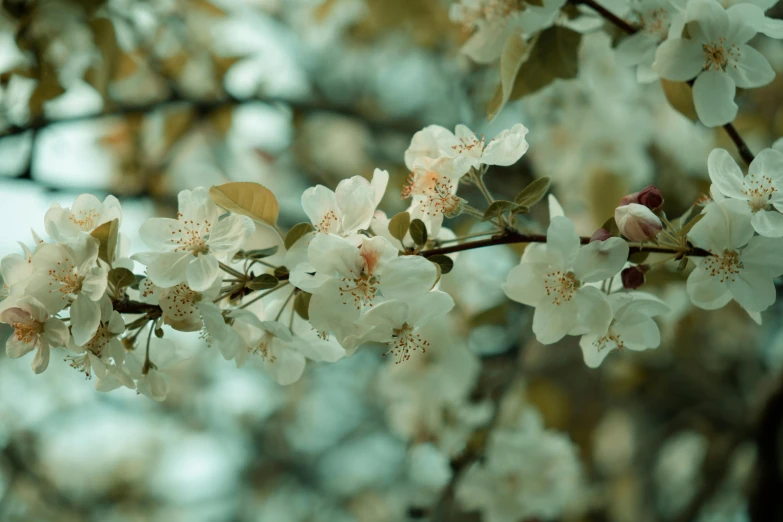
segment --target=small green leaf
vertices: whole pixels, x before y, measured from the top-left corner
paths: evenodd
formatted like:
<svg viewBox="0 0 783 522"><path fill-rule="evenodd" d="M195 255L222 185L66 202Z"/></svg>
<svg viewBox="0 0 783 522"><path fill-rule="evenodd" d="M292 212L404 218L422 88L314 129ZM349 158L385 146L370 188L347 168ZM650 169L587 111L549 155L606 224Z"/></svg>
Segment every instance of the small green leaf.
<svg viewBox="0 0 783 522"><path fill-rule="evenodd" d="M612 236L619 237L620 235L619 229L614 218L615 217L611 217L603 224L601 228L607 230Z"/></svg>
<svg viewBox="0 0 783 522"><path fill-rule="evenodd" d="M683 226L679 232L680 237L685 237L691 230L706 214L702 213L695 216Z"/></svg>
<svg viewBox="0 0 783 522"><path fill-rule="evenodd" d="M512 211L517 208L517 204L513 202L503 200L499 200L492 203L488 208L483 216L482 221L488 221L492 219L496 218L504 213Z"/></svg>
<svg viewBox="0 0 783 522"><path fill-rule="evenodd" d="M280 266L276 267L273 271L274 276L278 278L279 279L287 278L289 276L289 272L286 266Z"/></svg>
<svg viewBox="0 0 783 522"><path fill-rule="evenodd" d="M519 205L514 209L512 211L512 215L523 214L527 214L530 212L530 208L527 206L523 205Z"/></svg>
<svg viewBox="0 0 783 522"><path fill-rule="evenodd" d="M134 285L136 282L136 276L129 269L118 267L109 271L108 276L108 282L117 290Z"/></svg>
<svg viewBox="0 0 783 522"><path fill-rule="evenodd" d="M296 242L302 237L314 230L314 227L309 223L300 223L295 225L290 229L286 235L284 240L284 244L286 249L291 249Z"/></svg>
<svg viewBox="0 0 783 522"><path fill-rule="evenodd" d="M306 320L309 320L309 306L312 295L308 292L300 291L296 296L294 302L294 309L299 316Z"/></svg>
<svg viewBox="0 0 783 522"><path fill-rule="evenodd" d="M400 212L389 220L389 231L392 236L402 243L409 229L411 220L409 212Z"/></svg>
<svg viewBox="0 0 783 522"><path fill-rule="evenodd" d="M270 274L261 274L250 281L245 285L252 290L265 290L275 288L279 283L278 279L274 276Z"/></svg>
<svg viewBox="0 0 783 522"><path fill-rule="evenodd" d="M441 254L437 254L428 258L428 260L436 264L440 267L442 274L447 274L452 270L454 265L453 261L450 257Z"/></svg>
<svg viewBox="0 0 783 522"><path fill-rule="evenodd" d="M245 251L243 250L238 251L236 255L235 254L235 259L262 259L276 254L279 248L277 245L264 249L257 249Z"/></svg>
<svg viewBox="0 0 783 522"><path fill-rule="evenodd" d="M112 261L117 247L119 228L119 220L116 218L97 227L90 235L99 241L99 248L98 257L110 265Z"/></svg>
<svg viewBox="0 0 783 522"><path fill-rule="evenodd" d="M531 207L538 203L545 196L549 189L551 181L549 177L543 177L533 181L517 194L514 200L517 204L522 206Z"/></svg>
<svg viewBox="0 0 783 522"><path fill-rule="evenodd" d="M411 237L416 245L421 246L426 244L428 238L428 234L426 226L422 220L418 219L413 219L410 224L409 229Z"/></svg>

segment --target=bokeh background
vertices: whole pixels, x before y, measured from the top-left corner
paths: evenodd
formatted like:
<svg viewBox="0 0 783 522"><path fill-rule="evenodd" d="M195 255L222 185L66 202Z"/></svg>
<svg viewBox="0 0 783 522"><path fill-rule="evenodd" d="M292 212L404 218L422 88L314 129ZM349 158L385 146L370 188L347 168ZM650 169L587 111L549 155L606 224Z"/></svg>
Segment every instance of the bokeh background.
<svg viewBox="0 0 783 522"><path fill-rule="evenodd" d="M783 340L780 304L765 312L759 327L737 305L707 314L689 305L682 273L666 269L649 273L647 288L668 301L674 311L659 320L664 340L660 349L643 353L614 353L597 371L585 367L575 337L544 347L531 338L531 310L506 300L499 286L522 250L505 246L463 253L442 283L459 304L447 318L428 327L433 350L400 366L382 357L383 348L369 347L334 365L310 366L301 382L282 389L252 362L239 371L192 335L170 333L193 353L173 374L169 399L160 405L125 389L103 395L58 356L44 375L33 375L27 359L11 360L0 353L0 521L171 521L374 522L420 520L479 521L480 517L454 506L452 476L465 465L460 456L484 436L493 411L525 404L540 411L546 427L566 434L578 447L584 478L562 521L774 522L783 519L780 509ZM584 34L578 50L579 73L510 104L490 124L485 111L499 81L498 67L473 64L458 51L470 32L449 20L447 0L3 0L0 12L0 257L32 243L31 229L43 234L43 214L54 201L68 206L80 192L119 196L124 210L122 229L136 252L142 247L136 230L147 216L174 214L178 190L233 181L256 181L270 188L280 201L282 227L305 220L299 201L304 188L319 183L333 188L340 179L382 168L391 172L390 189L381 207L390 215L406 208L397 191L408 174L401 159L413 133L424 126L465 124L488 137L520 121L529 128L530 150L516 166L491 170L486 182L497 197L508 200L535 177L551 176L554 191L581 233L588 235L608 218L622 195L654 182L664 192L666 213L676 217L709 189L705 158L714 146L735 150L722 130L702 127L671 107L684 105L683 94L637 83L634 72L614 64L612 28ZM737 128L755 152L783 134L783 78L741 96ZM779 73L783 72L783 43L758 37L754 43ZM544 230L548 219L545 204L533 211L530 227ZM467 218L449 223L460 234L475 231ZM478 194L465 187L464 198L479 203ZM607 3L621 15L627 5Z"/></svg>

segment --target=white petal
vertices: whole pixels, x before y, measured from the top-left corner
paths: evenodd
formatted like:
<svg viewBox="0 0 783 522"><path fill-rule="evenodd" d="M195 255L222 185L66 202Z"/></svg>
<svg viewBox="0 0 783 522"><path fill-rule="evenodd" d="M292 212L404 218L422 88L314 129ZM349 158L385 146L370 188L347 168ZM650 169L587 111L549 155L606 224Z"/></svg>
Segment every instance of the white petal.
<svg viewBox="0 0 783 522"><path fill-rule="evenodd" d="M746 44L741 44L739 48L740 58L727 66L727 71L739 88L754 88L769 84L775 77L775 73L768 61L759 51Z"/></svg>
<svg viewBox="0 0 783 522"><path fill-rule="evenodd" d="M345 293L340 290L341 281L337 279L330 279L313 292L309 307L309 317L312 327L320 331L331 331L340 329L344 324L351 324L358 320L361 310L361 303L357 304L352 295Z"/></svg>
<svg viewBox="0 0 783 522"><path fill-rule="evenodd" d="M6 343L6 353L9 358L19 358L34 350L38 343L38 336L34 337L31 342L24 342L17 338L13 333L8 339Z"/></svg>
<svg viewBox="0 0 783 522"><path fill-rule="evenodd" d="M581 336L579 344L582 351L585 364L591 368L595 368L599 367L608 354L613 351L613 346L611 343L607 345L601 345L597 342L600 337L599 335L591 334Z"/></svg>
<svg viewBox="0 0 783 522"><path fill-rule="evenodd" d="M391 299L411 299L430 290L435 284L437 277L437 270L434 264L421 256L400 256L388 262L380 279L380 289L384 297Z"/></svg>
<svg viewBox="0 0 783 522"><path fill-rule="evenodd" d="M44 334L48 343L49 344L54 347L64 347L67 345L69 337L70 336L68 327L60 320L55 318L49 318L44 324Z"/></svg>
<svg viewBox="0 0 783 522"><path fill-rule="evenodd" d="M500 58L506 42L509 37L520 37L516 35L512 35L513 25L508 23L486 25L478 29L462 47L461 51L477 63L490 63Z"/></svg>
<svg viewBox="0 0 783 522"><path fill-rule="evenodd" d="M734 101L736 87L734 81L728 74L717 71L703 71L697 78L693 87L693 96L695 108L701 122L708 127L715 127L731 122L736 116L738 107Z"/></svg>
<svg viewBox="0 0 783 522"><path fill-rule="evenodd" d="M147 265L147 274L150 280L158 286L164 288L168 288L186 280L188 265L194 257L190 251L183 251L182 252L152 253L140 253L131 257L133 259Z"/></svg>
<svg viewBox="0 0 783 522"><path fill-rule="evenodd" d="M410 303L408 313L407 322L412 325L418 327L422 326L437 317L447 314L454 306L453 298L449 294L439 291L433 291L419 296Z"/></svg>
<svg viewBox="0 0 783 522"><path fill-rule="evenodd" d="M193 258L187 266L187 282L189 287L193 290L199 292L203 292L209 289L213 285L219 274L219 262L215 256L208 254L203 254Z"/></svg>
<svg viewBox="0 0 783 522"><path fill-rule="evenodd" d="M375 209L375 190L365 178L359 176L341 180L335 191L337 203L342 215L343 231L347 234L359 230L369 228Z"/></svg>
<svg viewBox="0 0 783 522"><path fill-rule="evenodd" d="M388 184L389 176L388 171L379 169L376 168L373 173L371 183L374 193L374 207L376 207L381 201L385 193Z"/></svg>
<svg viewBox="0 0 783 522"><path fill-rule="evenodd" d="M511 269L508 275L503 289L507 297L517 302L530 306L536 306L546 295L546 289L544 283L544 278L551 265L548 264L529 262L523 262Z"/></svg>
<svg viewBox="0 0 783 522"><path fill-rule="evenodd" d="M674 81L686 81L692 79L701 71L705 59L703 50L700 44L692 40L687 40L680 38L670 38L663 42L658 48L653 66L653 70L666 79Z"/></svg>
<svg viewBox="0 0 783 522"><path fill-rule="evenodd" d="M97 303L84 296L79 295L74 301L71 306L71 331L76 345L81 346L88 342L95 334L100 323L100 307Z"/></svg>
<svg viewBox="0 0 783 522"><path fill-rule="evenodd" d="M754 230L760 235L773 238L778 238L783 237L783 214L774 210L769 211L765 210L757 211L752 217L751 220Z"/></svg>
<svg viewBox="0 0 783 522"><path fill-rule="evenodd" d="M588 332L606 332L612 320L613 316L612 308L605 295L596 287L586 286L577 291L574 296L578 309L578 323L570 333L573 335L577 335Z"/></svg>
<svg viewBox="0 0 783 522"><path fill-rule="evenodd" d="M162 252L171 251L181 245L180 242L184 240L187 236L182 222L174 219L166 218L148 218L139 229L139 235L146 245L153 250Z"/></svg>
<svg viewBox="0 0 783 522"><path fill-rule="evenodd" d="M281 385L288 385L298 381L303 373L305 366L305 359L303 355L290 348L273 346L271 350L274 358L265 358L265 368L275 379Z"/></svg>
<svg viewBox="0 0 783 522"><path fill-rule="evenodd" d="M528 149L529 145L525 139L528 129L521 124L516 124L509 130L505 130L498 134L494 139L489 142L484 150L481 160L482 164L505 166L511 165L517 162Z"/></svg>
<svg viewBox="0 0 783 522"><path fill-rule="evenodd" d="M362 260L360 256L360 249L346 239L330 234L317 234L308 247L308 261L315 268L316 272L331 276L336 272L347 277L357 277L361 269Z"/></svg>
<svg viewBox="0 0 783 522"><path fill-rule="evenodd" d="M708 157L708 170L711 181L715 184L724 196L746 200L747 196L742 192L744 187L743 182L743 174L740 168L728 152L724 149L717 148L712 150Z"/></svg>
<svg viewBox="0 0 783 522"><path fill-rule="evenodd" d="M559 260L560 268L570 268L572 265L580 248L580 239L575 230L573 223L567 217L555 217L551 221L547 231L547 241L546 241L548 252Z"/></svg>
<svg viewBox="0 0 783 522"><path fill-rule="evenodd" d="M688 277L686 285L687 292L693 303L698 307L709 310L720 308L729 302L731 295L728 285L720 282L719 277L712 275L706 270L702 266L698 266Z"/></svg>
<svg viewBox="0 0 783 522"><path fill-rule="evenodd" d="M339 210L335 193L322 185L318 185L315 187L308 188L302 195L301 203L304 211L316 229L321 232L330 233L340 233Z"/></svg>
<svg viewBox="0 0 783 522"><path fill-rule="evenodd" d="M400 327L407 320L409 307L405 302L394 300L379 303L367 312L363 318L365 323L371 326L378 326L391 329Z"/></svg>
<svg viewBox="0 0 783 522"><path fill-rule="evenodd" d="M629 251L628 244L623 239L614 237L603 241L595 241L581 247L576 256L573 266L575 276L582 282L596 282L613 277L621 271L628 257Z"/></svg>
<svg viewBox="0 0 783 522"><path fill-rule="evenodd" d="M766 276L767 278L772 279L783 275L783 240L756 236L749 241L747 247L742 251L740 259L746 270L757 272Z"/></svg>
<svg viewBox="0 0 783 522"><path fill-rule="evenodd" d="M548 300L542 300L535 310L532 329L538 341L543 344L551 344L557 342L574 329L578 320L578 307L576 301L572 299L568 301L562 302L558 305Z"/></svg>
<svg viewBox="0 0 783 522"><path fill-rule="evenodd" d="M50 357L50 350L48 346L43 343L40 343L37 351L32 363L32 367L33 371L37 374L44 372L47 368L49 363Z"/></svg>
<svg viewBox="0 0 783 522"><path fill-rule="evenodd" d="M615 49L615 57L618 65L627 67L640 64L652 49L653 53L657 46L657 39L642 31L640 31L632 35L623 39Z"/></svg>
<svg viewBox="0 0 783 522"><path fill-rule="evenodd" d="M255 230L255 226L251 218L241 215L231 214L218 220L217 224L211 229L207 243L210 250L220 253L227 252L232 253L241 248L252 235Z"/></svg>
<svg viewBox="0 0 783 522"><path fill-rule="evenodd" d="M178 195L178 207L179 211L182 215L183 220L191 220L202 225L207 222L214 225L218 219L219 209L211 199L207 189L202 186L193 190L183 190Z"/></svg>
<svg viewBox="0 0 783 522"><path fill-rule="evenodd" d="M740 271L730 285L730 290L734 298L746 310L762 312L775 302L776 295L774 282L765 274L750 270L745 269Z"/></svg>

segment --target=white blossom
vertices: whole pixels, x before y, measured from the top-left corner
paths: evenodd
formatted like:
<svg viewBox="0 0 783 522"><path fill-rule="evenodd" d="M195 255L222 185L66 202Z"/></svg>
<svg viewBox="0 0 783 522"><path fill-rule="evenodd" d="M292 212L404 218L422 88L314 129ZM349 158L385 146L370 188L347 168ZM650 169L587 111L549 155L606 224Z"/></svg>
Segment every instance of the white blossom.
<svg viewBox="0 0 783 522"><path fill-rule="evenodd" d="M32 365L34 373L42 373L48 366L50 355L50 347L63 347L67 344L69 337L68 327L59 319L50 315L40 302L30 297L24 297L18 301L11 307L0 312L0 321L9 325L14 329L6 343L6 353L11 358L17 358L37 349Z"/></svg>
<svg viewBox="0 0 783 522"><path fill-rule="evenodd" d="M219 262L228 260L252 234L255 228L252 220L246 216L231 214L223 216L204 188L185 190L179 193L179 210L177 219L163 218L149 218L140 229L141 238L154 251L135 254L132 258L147 266L148 277L159 287L170 287L186 281L191 289L201 292L211 287L219 274Z"/></svg>
<svg viewBox="0 0 783 522"><path fill-rule="evenodd" d="M80 232L91 232L101 225L114 219L120 220L122 216L120 204L116 197L109 195L102 202L95 196L91 194L81 194L75 200L71 208L64 208L55 203L46 213L44 220L47 234L57 242L66 242L74 240Z"/></svg>
<svg viewBox="0 0 783 522"><path fill-rule="evenodd" d="M615 209L614 217L620 233L631 241L642 242L654 239L662 229L663 225L661 221L650 209L643 205L635 203L620 206Z"/></svg>
<svg viewBox="0 0 783 522"><path fill-rule="evenodd" d="M628 255L629 249L627 243L619 238L611 238L604 241L596 241L582 246L571 221L567 217L557 216L551 219L546 244L532 244L527 247L519 264L510 271L504 287L506 294L510 299L536 308L533 321L533 331L540 343L549 344L556 342L569 333L573 335L592 329L606 327L611 321L611 308L604 295L596 287L584 284L606 280L614 276L622 269Z"/></svg>

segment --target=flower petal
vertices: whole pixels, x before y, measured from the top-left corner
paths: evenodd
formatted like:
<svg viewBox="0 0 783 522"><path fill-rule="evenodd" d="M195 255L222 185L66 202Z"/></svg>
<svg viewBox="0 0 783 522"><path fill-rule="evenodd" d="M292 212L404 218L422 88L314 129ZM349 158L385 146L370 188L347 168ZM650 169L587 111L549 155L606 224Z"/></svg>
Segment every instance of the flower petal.
<svg viewBox="0 0 783 522"><path fill-rule="evenodd" d="M95 335L100 323L100 306L95 302L85 296L79 295L74 301L71 306L71 333L74 339L74 343L79 346L83 346Z"/></svg>
<svg viewBox="0 0 783 522"><path fill-rule="evenodd" d="M503 286L503 289L507 297L512 300L529 306L536 306L547 295L544 283L544 278L550 266L549 264L530 262L523 262L511 269Z"/></svg>
<svg viewBox="0 0 783 522"><path fill-rule="evenodd" d="M732 77L736 85L741 88L754 88L769 84L775 77L775 73L768 61L761 53L752 47L746 44L741 44L739 48L740 58L728 66L726 70L728 74Z"/></svg>
<svg viewBox="0 0 783 522"><path fill-rule="evenodd" d="M219 263L215 255L203 254L195 257L187 266L187 282L189 287L196 292L203 292L209 289L213 285L219 274Z"/></svg>
<svg viewBox="0 0 783 522"><path fill-rule="evenodd" d="M595 241L583 246L579 249L573 264L574 274L581 282L595 282L610 278L620 272L628 258L629 250L628 244L621 238L612 237L604 241Z"/></svg>
<svg viewBox="0 0 783 522"><path fill-rule="evenodd" d="M546 243L548 252L558 261L558 268L567 269L571 267L575 259L580 248L580 239L576 232L573 224L567 217L556 217L551 219L547 232L547 239Z"/></svg>
<svg viewBox="0 0 783 522"><path fill-rule="evenodd" d="M689 296L694 305L701 308L709 310L717 309L726 305L731 299L731 293L727 284L721 283L718 277L714 276L703 267L699 265L688 277L686 285L686 289Z"/></svg>
<svg viewBox="0 0 783 522"><path fill-rule="evenodd" d="M521 124L516 124L510 129L504 130L487 144L482 155L481 160L482 164L505 166L511 165L517 162L528 149L529 145L525 139L528 129Z"/></svg>
<svg viewBox="0 0 783 522"><path fill-rule="evenodd" d="M693 97L695 108L700 120L705 126L714 127L726 124L734 120L738 111L738 107L734 101L736 87L733 79L727 73L716 71L703 71L697 78L693 87Z"/></svg>
<svg viewBox="0 0 783 522"><path fill-rule="evenodd" d="M708 171L711 180L723 195L734 198L746 200L747 196L743 192L744 187L743 180L743 174L739 166L725 149L716 148L711 151L708 157Z"/></svg>
<svg viewBox="0 0 783 522"><path fill-rule="evenodd" d="M380 289L384 297L391 299L411 299L432 289L438 277L437 269L433 263L420 256L400 256L389 261L383 271L380 281Z"/></svg>
<svg viewBox="0 0 783 522"><path fill-rule="evenodd" d="M210 251L221 253L232 253L240 249L255 231L255 225L252 219L246 216L234 214L230 214L222 218L210 230L209 237L207 241Z"/></svg>
<svg viewBox="0 0 783 522"><path fill-rule="evenodd" d="M577 323L578 319L578 306L575 300L571 300L555 304L549 300L542 300L536 308L534 314L532 329L538 341L543 344L552 344L560 340L571 331L573 330Z"/></svg>
<svg viewBox="0 0 783 522"><path fill-rule="evenodd" d="M702 69L704 62L704 52L700 44L692 40L687 40L680 38L670 38L663 42L656 51L655 60L652 66L654 71L664 78L673 81L686 81L695 77Z"/></svg>

